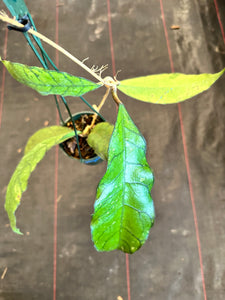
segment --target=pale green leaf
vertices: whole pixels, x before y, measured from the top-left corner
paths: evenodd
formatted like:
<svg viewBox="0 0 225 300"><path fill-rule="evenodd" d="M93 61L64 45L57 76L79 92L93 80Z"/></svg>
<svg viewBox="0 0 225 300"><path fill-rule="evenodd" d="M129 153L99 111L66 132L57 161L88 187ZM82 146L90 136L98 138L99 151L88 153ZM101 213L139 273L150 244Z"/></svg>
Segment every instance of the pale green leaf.
<svg viewBox="0 0 225 300"><path fill-rule="evenodd" d="M102 85L100 85L81 77L77 77L64 72L60 72L52 70L46 70L42 68L24 65L23 64L15 63L5 60L0 60L5 66L12 77L21 83L34 89L38 92L43 95L56 94L63 96L73 96L77 97L96 89Z"/></svg>
<svg viewBox="0 0 225 300"><path fill-rule="evenodd" d="M107 160L108 156L108 148L110 140L114 127L113 125L107 122L102 122L98 124L97 124L88 136L87 141L90 147L94 149L95 153L101 158L104 160Z"/></svg>
<svg viewBox="0 0 225 300"><path fill-rule="evenodd" d="M139 249L144 243L149 235L149 231L153 224L155 216L153 200L150 193L153 183L153 174L146 160L146 143L143 137L129 116L124 106L120 103L116 124L109 144L108 161L107 171L100 182L97 191L96 201L94 207L95 209L91 224L92 237L97 251L109 251L119 249L127 253L132 253Z"/></svg>
<svg viewBox="0 0 225 300"><path fill-rule="evenodd" d="M197 75L188 75L180 73L160 74L134 78L121 81L118 89L128 96L135 98L142 101L158 104L169 104L181 102L194 96L206 90L224 73L225 69L217 73L213 74L207 74L205 73Z"/></svg>
<svg viewBox="0 0 225 300"><path fill-rule="evenodd" d="M24 154L26 154L31 150L38 144L42 142L43 140L47 140L50 137L58 136L62 135L63 136L67 134L67 133L71 133L71 129L67 127L54 125L55 126L51 126L43 128L35 132L29 139L25 147ZM78 131L76 132L79 134L82 132Z"/></svg>
<svg viewBox="0 0 225 300"><path fill-rule="evenodd" d="M46 131L42 134L43 139L39 138L39 143L34 137L34 144L30 142L32 138L29 140L29 144L26 148L26 153L21 160L18 165L14 173L11 178L7 188L5 206L10 222L12 230L16 233L21 234L20 230L17 228L16 223L15 211L16 211L20 203L22 194L27 188L28 180L32 172L36 167L36 166L42 159L47 151L54 146L61 143L66 140L74 136L74 132L70 129L66 127L63 127L56 129L54 125L53 128L44 128L43 131Z"/></svg>

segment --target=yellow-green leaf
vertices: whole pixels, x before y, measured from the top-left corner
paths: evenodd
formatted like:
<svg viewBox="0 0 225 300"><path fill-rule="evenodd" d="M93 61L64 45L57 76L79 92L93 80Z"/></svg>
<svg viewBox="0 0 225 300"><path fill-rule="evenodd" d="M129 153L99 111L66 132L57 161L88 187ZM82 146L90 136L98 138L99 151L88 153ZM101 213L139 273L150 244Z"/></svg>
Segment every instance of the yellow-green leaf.
<svg viewBox="0 0 225 300"><path fill-rule="evenodd" d="M87 141L90 147L94 149L95 153L101 158L104 160L107 160L108 158L108 148L110 140L114 127L113 125L107 122L102 122L98 124L97 124L88 136Z"/></svg>
<svg viewBox="0 0 225 300"><path fill-rule="evenodd" d="M54 125L55 126L51 126L43 128L35 132L29 139L25 147L24 154L26 154L31 150L37 145L43 141L48 139L50 137L58 136L62 135L63 136L68 133L71 133L71 129L67 127ZM76 132L79 134L82 132L78 131Z"/></svg>
<svg viewBox="0 0 225 300"><path fill-rule="evenodd" d="M197 75L188 75L180 73L160 74L134 78L130 79L122 80L117 88L125 94L138 100L158 104L167 104L178 103L190 98L206 90L224 73L225 69L223 70L217 73L213 74L209 74L205 73Z"/></svg>
<svg viewBox="0 0 225 300"><path fill-rule="evenodd" d="M41 160L44 156L47 151L54 146L61 143L66 140L74 136L74 132L70 129L66 127L54 126L52 127L44 128L42 134L42 140L39 134L39 140L37 143L37 139L34 138L35 143L29 142L26 148L25 154L19 163L14 173L11 178L7 188L5 206L10 222L12 230L16 233L21 234L20 230L17 228L16 223L15 211L16 211L20 203L22 194L27 188L28 180L32 172L36 167L36 166ZM32 142L32 136L31 139Z"/></svg>

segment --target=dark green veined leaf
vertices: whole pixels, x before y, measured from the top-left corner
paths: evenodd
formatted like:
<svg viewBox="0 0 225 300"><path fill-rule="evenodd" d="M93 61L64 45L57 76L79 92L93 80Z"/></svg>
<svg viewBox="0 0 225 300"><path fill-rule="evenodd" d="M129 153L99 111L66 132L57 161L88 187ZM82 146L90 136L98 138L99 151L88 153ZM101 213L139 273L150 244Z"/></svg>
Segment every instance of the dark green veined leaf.
<svg viewBox="0 0 225 300"><path fill-rule="evenodd" d="M214 74L210 74L188 75L180 73L160 74L134 78L121 81L118 89L128 96L135 98L142 101L158 104L168 104L177 103L181 102L198 94L206 90L224 73L225 69L221 70L223 71Z"/></svg>
<svg viewBox="0 0 225 300"><path fill-rule="evenodd" d="M36 166L42 159L47 151L54 146L74 136L74 132L70 129L66 127L52 126L54 127L44 128L43 139L39 139L39 142L35 144L35 145L31 143L27 149L25 154L19 163L14 173L11 178L7 188L5 206L10 222L12 230L16 233L21 234L20 230L16 227L16 221L15 212L19 206L22 194L27 188L28 180L32 172L36 167ZM48 134L48 137L45 135ZM58 127L58 131L56 127Z"/></svg>
<svg viewBox="0 0 225 300"><path fill-rule="evenodd" d="M88 136L87 141L90 147L94 149L95 153L104 160L107 160L108 158L108 148L110 140L114 127L113 125L107 122L103 122L98 124L97 124Z"/></svg>
<svg viewBox="0 0 225 300"><path fill-rule="evenodd" d="M100 182L97 191L97 196L95 204L95 209L91 224L92 236L95 246L98 251L109 251L119 249L127 253L132 253L139 249L144 243L148 237L149 231L153 224L155 216L154 211L154 205L150 193L153 183L153 174L146 160L145 151L146 153L146 144L143 137L129 116L124 106L120 103L116 124L111 138L109 147L107 171Z"/></svg>
<svg viewBox="0 0 225 300"><path fill-rule="evenodd" d="M81 77L76 77L64 72L59 72L51 70L46 70L42 68L29 66L17 63L13 63L5 60L1 60L5 66L12 77L21 83L34 89L38 92L43 95L56 94L64 96L73 96L77 97L96 89L102 85L100 85Z"/></svg>

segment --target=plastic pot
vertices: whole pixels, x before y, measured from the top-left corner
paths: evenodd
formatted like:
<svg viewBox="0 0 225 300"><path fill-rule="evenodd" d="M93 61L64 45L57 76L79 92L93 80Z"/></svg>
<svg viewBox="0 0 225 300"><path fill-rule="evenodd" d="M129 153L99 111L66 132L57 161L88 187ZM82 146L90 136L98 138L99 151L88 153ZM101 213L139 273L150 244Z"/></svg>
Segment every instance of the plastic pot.
<svg viewBox="0 0 225 300"><path fill-rule="evenodd" d="M99 156L95 154L93 149L88 145L87 141L87 137L83 137L79 135L79 142L82 159L81 157L80 159L77 143L76 137L74 137L65 141L59 145L66 155L73 159L77 159L81 162L88 165L94 165L99 163L103 161L102 160ZM83 131L87 125L90 125L92 121L92 117L94 113L90 111L85 111L74 114L72 117L78 131ZM65 126L69 127L73 129L72 121L69 117L65 122ZM95 124L99 123L104 121L98 116Z"/></svg>

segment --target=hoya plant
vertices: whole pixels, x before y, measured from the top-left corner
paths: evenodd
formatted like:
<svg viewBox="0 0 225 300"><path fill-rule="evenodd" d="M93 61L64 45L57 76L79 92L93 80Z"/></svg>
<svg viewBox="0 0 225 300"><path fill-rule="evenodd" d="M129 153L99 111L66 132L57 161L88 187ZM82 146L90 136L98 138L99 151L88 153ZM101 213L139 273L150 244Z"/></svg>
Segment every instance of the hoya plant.
<svg viewBox="0 0 225 300"><path fill-rule="evenodd" d="M154 223L155 215L153 200L151 194L154 178L153 173L146 159L146 141L132 120L117 92L119 91L137 100L162 105L182 102L206 90L224 73L225 69L215 74L206 74L190 75L178 73L160 74L120 80L115 77L101 77L107 66L98 69L94 68L90 69L85 63L80 61L65 50L32 28L26 28L27 33L34 35L59 50L93 76L94 81L55 70L49 70L35 66L29 66L2 59L0 60L14 79L44 95L55 95L80 97L96 89L102 89L103 93L102 99L98 106L91 107L93 113L87 113L83 116L74 117L70 114L68 120L60 126L52 126L41 129L35 133L28 139L23 156L9 182L6 193L5 208L9 218L12 230L18 234L22 234L16 223L15 213L21 201L22 194L27 188L29 178L38 163L43 159L46 152L54 146L59 145L68 154L77 158L86 163L103 160L107 161L107 169L98 185L91 224L91 232L93 243L98 251L111 251L117 249L127 253L134 253L144 244ZM110 94L117 107L117 118L114 125L108 123L100 113L102 107ZM22 30L26 25L10 18L5 14L1 12L0 19ZM64 104L69 108L65 100Z"/></svg>

